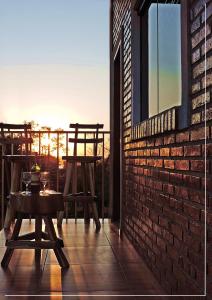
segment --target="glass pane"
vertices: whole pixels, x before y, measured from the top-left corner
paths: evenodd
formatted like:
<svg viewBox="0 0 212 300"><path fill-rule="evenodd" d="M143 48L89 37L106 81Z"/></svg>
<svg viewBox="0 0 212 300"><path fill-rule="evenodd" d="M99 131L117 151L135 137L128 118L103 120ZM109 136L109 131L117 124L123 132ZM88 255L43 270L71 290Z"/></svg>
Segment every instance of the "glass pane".
<svg viewBox="0 0 212 300"><path fill-rule="evenodd" d="M151 3L148 13L148 49L149 83L149 117L153 116L171 107L181 104L181 29L180 4L174 4L180 1L174 1L171 3Z"/></svg>
<svg viewBox="0 0 212 300"><path fill-rule="evenodd" d="M159 51L158 55L159 63L158 61L159 71L159 112L163 111L171 107L181 104L181 31L180 4L158 4L158 51Z"/></svg>
<svg viewBox="0 0 212 300"><path fill-rule="evenodd" d="M149 75L149 117L150 117L157 114L158 112L158 72L157 45L157 8L158 4L157 3L153 3L150 7L148 13L149 26L148 33L148 52L149 59L148 63Z"/></svg>

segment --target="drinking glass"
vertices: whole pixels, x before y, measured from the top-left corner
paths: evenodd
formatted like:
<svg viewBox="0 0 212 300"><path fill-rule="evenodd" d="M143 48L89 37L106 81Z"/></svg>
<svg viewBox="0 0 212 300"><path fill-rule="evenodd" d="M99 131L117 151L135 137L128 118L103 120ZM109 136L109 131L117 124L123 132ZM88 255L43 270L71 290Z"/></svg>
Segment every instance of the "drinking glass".
<svg viewBox="0 0 212 300"><path fill-rule="evenodd" d="M48 172L44 171L46 172L41 172L40 175L40 181L42 182L43 186L43 194L46 194L46 186L49 181L49 172Z"/></svg>
<svg viewBox="0 0 212 300"><path fill-rule="evenodd" d="M22 181L25 185L26 186L26 190L25 192L26 194L30 194L30 192L28 188L29 185L31 181L31 172L22 172Z"/></svg>

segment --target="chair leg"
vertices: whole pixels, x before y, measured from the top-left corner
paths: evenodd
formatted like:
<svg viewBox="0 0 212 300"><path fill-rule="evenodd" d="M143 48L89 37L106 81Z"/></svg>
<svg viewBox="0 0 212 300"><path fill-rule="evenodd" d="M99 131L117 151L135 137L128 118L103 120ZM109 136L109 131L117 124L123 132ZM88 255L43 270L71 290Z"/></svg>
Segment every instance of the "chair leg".
<svg viewBox="0 0 212 300"><path fill-rule="evenodd" d="M96 204L96 203L93 199L92 204L93 217L96 225L96 230L99 230L101 227L100 220L99 222L98 212ZM90 188L91 192L91 196L93 196L94 198L95 194L94 179L93 172L91 164L88 164L89 174Z"/></svg>
<svg viewBox="0 0 212 300"><path fill-rule="evenodd" d="M7 206L5 219L4 224L4 229L6 229L10 228L11 223L14 219L15 215L15 211L11 205L11 204L9 199Z"/></svg>
<svg viewBox="0 0 212 300"><path fill-rule="evenodd" d="M19 190L20 178L21 167L20 162L13 162L11 168L12 166L11 182L11 186L10 191L12 192L16 192ZM14 219L15 213L14 209L12 208L9 200L7 207L5 219L4 226L5 230L6 229L10 227L11 223Z"/></svg>
<svg viewBox="0 0 212 300"><path fill-rule="evenodd" d="M70 163L68 162L67 161L66 177L64 190L63 195L65 196L69 193L71 177L72 173L72 168ZM62 226L62 223L64 215L64 211L61 211L57 213L57 224L58 226ZM67 218L67 215L66 216Z"/></svg>
<svg viewBox="0 0 212 300"><path fill-rule="evenodd" d="M72 194L76 194L77 192L77 178L78 180L77 175L77 164L75 161L73 164L72 180ZM77 201L74 201L74 208L75 212L74 210L75 218L75 224L77 221Z"/></svg>
<svg viewBox="0 0 212 300"><path fill-rule="evenodd" d="M1 265L3 268L7 268L12 256L13 252L14 252L14 248L7 248L1 263ZM22 222L22 217L19 215L18 215L13 232L11 238L11 240L16 240L19 234Z"/></svg>
<svg viewBox="0 0 212 300"><path fill-rule="evenodd" d="M96 225L96 229L97 231L100 230L101 226L101 224L99 220L97 206L96 207L96 203L93 199L91 206L92 204L93 218Z"/></svg>
<svg viewBox="0 0 212 300"><path fill-rule="evenodd" d="M84 163L82 163L82 171L83 187L83 191L84 195L86 195L88 191L87 180L86 164ZM84 222L88 224L90 223L90 218L89 205L86 201L84 204Z"/></svg>

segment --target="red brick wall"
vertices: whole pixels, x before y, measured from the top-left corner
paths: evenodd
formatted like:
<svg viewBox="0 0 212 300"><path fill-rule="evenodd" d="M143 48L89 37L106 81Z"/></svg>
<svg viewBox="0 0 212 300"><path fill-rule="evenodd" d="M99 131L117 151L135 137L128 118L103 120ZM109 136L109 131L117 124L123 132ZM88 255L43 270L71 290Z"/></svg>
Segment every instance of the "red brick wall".
<svg viewBox="0 0 212 300"><path fill-rule="evenodd" d="M212 72L212 35L211 31L212 17L212 0L198 0L190 1L190 34L188 38L191 49L191 82L189 103L191 112L191 125L187 130L174 132L142 139L135 142L130 140L131 124L131 1L123 0L113 0L113 27L112 32L114 48L122 24L124 33L123 50L123 137L124 144L123 151L124 156L123 181L123 230L146 261L158 279L170 294L204 294L204 232L205 178L204 174L205 168L204 156L205 152L205 129L204 125L205 117L204 107L205 95L205 88L204 35L205 31L204 22L204 3L207 2L207 77L206 81L207 109L206 115L207 121L207 146L206 150L207 156L207 178L206 182L207 194L207 276L208 280L207 293L212 295L212 171L212 106L211 102Z"/></svg>

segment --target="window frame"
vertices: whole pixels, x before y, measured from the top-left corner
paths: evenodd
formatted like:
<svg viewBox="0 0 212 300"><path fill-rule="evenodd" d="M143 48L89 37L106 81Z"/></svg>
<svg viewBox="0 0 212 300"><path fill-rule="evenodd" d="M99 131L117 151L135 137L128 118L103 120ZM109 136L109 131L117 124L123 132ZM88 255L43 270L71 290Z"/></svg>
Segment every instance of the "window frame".
<svg viewBox="0 0 212 300"><path fill-rule="evenodd" d="M142 40L148 41L148 13L146 13L151 4L156 2L152 0L134 0L132 3L132 11L131 9L132 17L132 124L131 139L137 139L178 129L183 129L188 127L190 123L189 97L190 93L190 43L188 38L189 36L189 17L188 0L181 0L181 79L182 81L181 106L174 106L154 116L149 118L148 113L148 107L149 103L148 94L148 89L142 89L141 86L148 86L148 59L144 65L141 59L141 53L147 57L148 57L148 48L145 43L142 43ZM143 73L145 76L141 77Z"/></svg>

